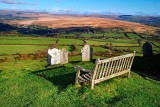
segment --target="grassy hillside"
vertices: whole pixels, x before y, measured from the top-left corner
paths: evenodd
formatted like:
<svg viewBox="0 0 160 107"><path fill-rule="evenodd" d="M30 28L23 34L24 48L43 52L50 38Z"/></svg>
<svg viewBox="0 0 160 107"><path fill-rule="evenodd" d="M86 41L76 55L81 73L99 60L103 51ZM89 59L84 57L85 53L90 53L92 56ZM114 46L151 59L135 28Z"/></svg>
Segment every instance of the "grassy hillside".
<svg viewBox="0 0 160 107"><path fill-rule="evenodd" d="M0 81L1 85L0 90L0 104L3 106L54 106L58 107L65 106L69 107L74 106L132 106L140 106L149 107L160 106L160 101L159 103L160 95L159 93L160 89L160 82L153 80L149 78L144 78L137 74L132 71L132 75L130 79L125 76L123 76L106 81L95 86L95 90L90 90L89 85L84 85L81 87L75 87L74 82L76 72L72 64L67 64L64 66L60 66L45 68L44 67L46 63L45 60L40 60L38 61L19 61L11 62L3 64L7 68L3 68L0 74ZM95 65L91 62L87 63L83 63L79 62L77 64L85 67L90 69ZM13 68L14 65L17 68Z"/></svg>
<svg viewBox="0 0 160 107"><path fill-rule="evenodd" d="M139 107L156 107L160 106L160 94L159 69L160 71L159 65L160 55L158 54L152 57L146 58L142 57L141 50L142 52L142 48L138 46L137 40L133 39L112 39L114 38L104 40L98 39L86 40L89 44L93 45L94 51L100 53L106 50L100 45L104 45L107 43L112 43L114 49L119 49L123 51L121 54L124 54L132 52L135 50L137 51L136 57L133 63L131 75L131 78L129 78L125 75L105 81L99 84L95 85L95 89L91 91L89 84L85 84L81 86L74 85L74 83L76 72L74 68L75 65L79 65L85 68L89 69L93 69L96 58L106 58L108 57L94 55L93 61L89 62L81 62L81 55L73 56L69 56L69 63L64 65L58 65L46 67L47 63L47 57L35 60L27 59L29 60L16 60L13 58L15 53L33 53L39 50L43 51L48 49L51 44L55 43L56 38L36 37L38 38L28 37L0 37L0 59L7 58L9 59L4 62L0 62L0 105L3 107L8 107L27 106L60 107L64 106L65 107L103 106L101 107L107 106L130 107L128 106ZM58 48L62 48L64 47L70 52L71 47L69 46L72 44L78 44L78 51L80 54L80 50L84 41L76 39L68 39L60 38ZM159 53L159 48L160 44L157 42L155 42L155 46L153 46L154 54ZM142 40L142 43L146 42ZM129 47L131 46L137 46L135 47ZM124 51L129 50L131 51Z"/></svg>

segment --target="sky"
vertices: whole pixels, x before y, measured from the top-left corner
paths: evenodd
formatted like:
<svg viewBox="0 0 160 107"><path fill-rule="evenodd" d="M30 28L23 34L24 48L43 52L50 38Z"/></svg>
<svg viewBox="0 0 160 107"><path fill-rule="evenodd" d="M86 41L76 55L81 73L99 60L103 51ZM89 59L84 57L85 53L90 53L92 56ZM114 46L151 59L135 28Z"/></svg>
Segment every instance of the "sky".
<svg viewBox="0 0 160 107"><path fill-rule="evenodd" d="M0 9L15 10L21 10L40 11L54 13L64 13L69 14L67 13L76 14L93 14L91 13L100 14L121 14L140 15L160 15L160 0L0 0Z"/></svg>

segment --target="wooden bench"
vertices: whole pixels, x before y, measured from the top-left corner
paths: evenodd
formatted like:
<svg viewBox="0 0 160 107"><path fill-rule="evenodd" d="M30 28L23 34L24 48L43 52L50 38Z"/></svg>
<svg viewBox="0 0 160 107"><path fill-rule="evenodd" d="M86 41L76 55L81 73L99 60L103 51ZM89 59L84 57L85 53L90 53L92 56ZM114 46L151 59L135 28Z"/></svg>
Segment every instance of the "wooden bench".
<svg viewBox="0 0 160 107"><path fill-rule="evenodd" d="M128 77L130 77L130 71L133 60L134 60L135 52L133 53L124 55L110 58L101 60L99 59L97 59L93 70L88 70L83 68L79 66L76 66L77 72L75 82L77 84L83 83L85 82L89 82L91 85L91 89L93 89L95 84L99 83L108 79L122 75L128 73Z"/></svg>

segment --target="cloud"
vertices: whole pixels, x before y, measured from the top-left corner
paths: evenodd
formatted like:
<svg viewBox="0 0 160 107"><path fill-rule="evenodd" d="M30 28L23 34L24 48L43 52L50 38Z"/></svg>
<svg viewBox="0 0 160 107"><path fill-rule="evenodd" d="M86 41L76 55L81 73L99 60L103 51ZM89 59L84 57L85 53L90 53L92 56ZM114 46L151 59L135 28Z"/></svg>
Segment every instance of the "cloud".
<svg viewBox="0 0 160 107"><path fill-rule="evenodd" d="M73 13L73 10L71 9L64 9L54 8L49 10L51 11L49 12L54 13L61 13L62 14Z"/></svg>
<svg viewBox="0 0 160 107"><path fill-rule="evenodd" d="M20 1L14 0L0 0L0 3L9 4L13 4L26 5L34 5L34 4L27 2Z"/></svg>

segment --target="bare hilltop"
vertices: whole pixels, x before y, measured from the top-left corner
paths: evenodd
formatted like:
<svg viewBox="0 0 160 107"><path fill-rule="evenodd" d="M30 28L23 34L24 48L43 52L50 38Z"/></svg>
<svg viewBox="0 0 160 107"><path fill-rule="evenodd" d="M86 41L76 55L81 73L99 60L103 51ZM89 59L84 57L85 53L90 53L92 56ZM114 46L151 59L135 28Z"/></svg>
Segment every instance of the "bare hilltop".
<svg viewBox="0 0 160 107"><path fill-rule="evenodd" d="M123 29L127 32L133 32L147 34L155 34L160 31L160 28L158 27L150 26L138 23L125 21L112 19L108 18L102 18L93 16L85 15L87 16L81 15L62 15L50 14L42 12L25 12L19 11L21 12L15 11L3 11L5 10L1 11L1 15L7 15L19 17L25 17L25 19L17 20L16 19L7 21L7 23L11 24L22 25L32 25L47 26L47 27L55 29L60 28L80 27L84 27L101 28L119 28Z"/></svg>

